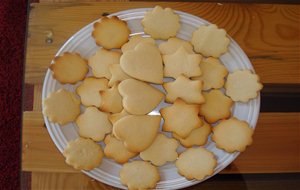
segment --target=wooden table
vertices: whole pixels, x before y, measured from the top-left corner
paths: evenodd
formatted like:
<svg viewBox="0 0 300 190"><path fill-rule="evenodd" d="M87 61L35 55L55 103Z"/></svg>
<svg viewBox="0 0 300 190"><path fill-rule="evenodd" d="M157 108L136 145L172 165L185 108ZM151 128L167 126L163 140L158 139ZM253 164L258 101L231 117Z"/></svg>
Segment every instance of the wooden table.
<svg viewBox="0 0 300 190"><path fill-rule="evenodd" d="M131 8L152 7L157 4L186 12L203 18L225 29L239 44L249 57L256 70L265 86L262 95L267 93L276 94L298 94L300 70L300 5L258 4L238 4L230 3L226 4L214 3L187 3L179 2L175 3L137 2L100 3L39 3L31 4L29 16L26 58L25 87L22 146L22 161L23 179L31 181L31 189L116 189L107 185L98 182L84 175L65 164L63 156L59 153L46 130L41 111L41 91L45 73L54 55L67 39L84 26L98 18L104 13L111 13ZM225 174L240 174L293 173L300 172L299 155L299 120L300 116L299 112L280 112L261 112L254 137L254 143L229 166L220 173ZM52 41L48 39L49 34L53 34ZM191 188L195 189L200 188L200 184Z"/></svg>

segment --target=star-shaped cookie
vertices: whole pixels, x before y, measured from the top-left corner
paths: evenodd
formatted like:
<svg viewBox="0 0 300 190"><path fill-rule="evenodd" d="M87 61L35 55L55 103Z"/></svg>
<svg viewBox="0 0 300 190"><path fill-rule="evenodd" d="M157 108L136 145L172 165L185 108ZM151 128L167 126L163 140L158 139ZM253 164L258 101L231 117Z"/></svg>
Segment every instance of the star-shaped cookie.
<svg viewBox="0 0 300 190"><path fill-rule="evenodd" d="M111 74L111 77L109 81L108 86L111 87L116 84L124 80L131 78L131 77L126 74L122 69L120 65L121 64L113 64L109 65L109 70Z"/></svg>
<svg viewBox="0 0 300 190"><path fill-rule="evenodd" d="M192 130L197 128L201 126L202 122L198 115L200 106L198 105L185 103L184 101L180 99L176 99L176 100L173 105L161 109L160 112L164 120L163 129L164 131L173 132L175 133L182 138L186 137L190 134Z"/></svg>
<svg viewBox="0 0 300 190"><path fill-rule="evenodd" d="M166 95L166 99L165 101L169 103L173 103L177 98L181 98L182 99L186 102L192 104L201 104L205 102L205 100L201 92L203 87L203 83L201 80L193 81L181 75L175 81L171 82L164 83L163 86L167 93Z"/></svg>
<svg viewBox="0 0 300 190"><path fill-rule="evenodd" d="M202 57L200 54L188 53L188 52L184 47L180 47L175 53L168 55L163 55L163 61L165 66L164 69L164 75L165 77L169 77L176 78L182 75L186 76L187 78L199 76L201 75L201 71L199 65L201 61Z"/></svg>
<svg viewBox="0 0 300 190"><path fill-rule="evenodd" d="M210 88L217 89L222 88L225 82L225 77L227 76L228 72L226 68L217 58L209 57L209 58L202 60L200 64L200 68L202 73L202 75L198 77L194 77L191 79L201 79L203 82L204 83L203 90L207 90L212 89Z"/></svg>
<svg viewBox="0 0 300 190"><path fill-rule="evenodd" d="M103 112L117 113L121 112L123 110L122 101L122 97L119 92L117 83L116 85L115 85L111 88L105 90L101 90L99 91L101 98L100 110L105 111Z"/></svg>
<svg viewBox="0 0 300 190"><path fill-rule="evenodd" d="M225 119L230 117L231 113L231 108L233 104L233 102L230 98L226 96L219 90L212 90L209 92L204 92L203 95L205 99L205 103L201 105L199 114L203 116L208 123L213 123L221 119Z"/></svg>
<svg viewBox="0 0 300 190"><path fill-rule="evenodd" d="M158 134L156 138L150 147L149 147L145 150L141 152L140 151L140 156L143 160L148 161L157 166L161 166L165 164L166 162L171 161L175 161L178 156L176 149L178 148L179 144L175 139L166 137L164 134Z"/></svg>

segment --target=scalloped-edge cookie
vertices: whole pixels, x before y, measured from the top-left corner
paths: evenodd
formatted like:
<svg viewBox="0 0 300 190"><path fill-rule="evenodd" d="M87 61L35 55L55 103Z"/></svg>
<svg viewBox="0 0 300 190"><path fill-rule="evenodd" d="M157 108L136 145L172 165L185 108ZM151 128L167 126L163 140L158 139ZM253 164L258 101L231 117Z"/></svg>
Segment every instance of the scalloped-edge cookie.
<svg viewBox="0 0 300 190"><path fill-rule="evenodd" d="M121 49L123 53L129 50L134 50L136 46L140 43L149 43L154 45L156 44L154 39L150 37L144 37L141 35L135 35L131 37L127 43L123 45Z"/></svg>
<svg viewBox="0 0 300 190"><path fill-rule="evenodd" d="M121 141L117 139L111 135L107 135L105 138L104 142L105 144L104 153L106 157L114 159L117 163L121 163L122 164L128 162L129 159L136 156L137 154L138 153L134 153L127 150L122 141Z"/></svg>
<svg viewBox="0 0 300 190"><path fill-rule="evenodd" d="M95 141L101 141L104 139L105 135L111 132L112 130L112 126L108 118L108 114L104 112L99 111L96 107L89 107L76 119L76 123L77 125L79 130L78 131L79 135L86 138L90 138Z"/></svg>
<svg viewBox="0 0 300 190"><path fill-rule="evenodd" d="M158 134L155 139L151 146L147 148L147 149L141 152L140 151L140 156L143 160L148 161L157 166L161 166L165 164L165 163L169 161L170 162L176 160L178 156L178 154L176 151L177 147L178 149L179 144L175 139L166 137L164 134Z"/></svg>
<svg viewBox="0 0 300 190"><path fill-rule="evenodd" d="M95 40L96 44L103 47L107 49L117 48L121 48L123 44L124 44L128 41L129 35L131 32L127 25L126 21L120 20L117 16L113 16L111 17L102 17L99 21L94 23L93 28L92 36Z"/></svg>
<svg viewBox="0 0 300 190"><path fill-rule="evenodd" d="M101 146L96 143L90 139L85 139L80 137L75 140L71 141L69 141L65 149L64 150L63 154L66 159L66 163L71 166L78 170L91 170L95 168L101 164L103 156L103 152Z"/></svg>
<svg viewBox="0 0 300 190"><path fill-rule="evenodd" d="M228 72L226 68L218 59L212 57L208 57L210 58L205 59L200 62L200 67L202 74L202 75L198 77L194 77L191 79L195 80L199 79L203 81L203 90L216 89L222 88L225 82L225 78L228 74Z"/></svg>
<svg viewBox="0 0 300 190"><path fill-rule="evenodd" d="M182 47L180 47L175 53L167 55L163 55L164 69L164 77L169 77L176 78L180 76L181 75L183 75L188 78L193 77L200 76L201 74L201 70L199 66L200 62L201 62L202 56L199 54L192 53L188 53L186 49Z"/></svg>
<svg viewBox="0 0 300 190"><path fill-rule="evenodd" d="M148 148L152 143L157 135L158 130L160 126L161 117L159 116L147 115L138 116L134 115L130 115L122 118L113 124L113 135L118 139L122 141L127 149L132 152L140 152Z"/></svg>
<svg viewBox="0 0 300 190"><path fill-rule="evenodd" d="M149 34L152 38L157 39L168 39L168 38L176 36L177 32L180 28L180 23L179 21L180 17L176 13L175 14L171 8L167 8L163 9L163 8L159 6L155 6L151 11L146 12L145 16L141 22L144 28L145 33Z"/></svg>
<svg viewBox="0 0 300 190"><path fill-rule="evenodd" d="M182 47L189 53L194 53L193 48L193 47L190 42L183 40L179 38L173 37L174 38L169 38L167 42L164 42L159 45L159 49L161 53L161 54L166 55L175 53L180 47Z"/></svg>
<svg viewBox="0 0 300 190"><path fill-rule="evenodd" d="M199 113L199 115L204 116L205 120L209 123L213 123L221 119L226 119L230 117L231 115L231 108L233 104L233 102L230 98L226 96L219 90L212 90L208 92L203 92L203 95L205 99L205 103L201 105Z"/></svg>
<svg viewBox="0 0 300 190"><path fill-rule="evenodd" d="M189 180L195 179L197 180L201 180L208 176L212 175L214 172L214 170L217 165L217 161L213 153L201 147L196 147L198 148L191 148L187 149L182 153L179 156L175 164L178 170L179 174L185 177Z"/></svg>
<svg viewBox="0 0 300 190"><path fill-rule="evenodd" d="M252 74L250 70L237 70L227 76L227 80L225 84L226 94L227 95L234 101L248 102L249 100L257 97L259 92L263 87L263 86L259 81L259 76L255 74Z"/></svg>
<svg viewBox="0 0 300 190"><path fill-rule="evenodd" d="M229 38L227 38L225 29L219 29L215 24L211 24L209 25L204 25L200 26L197 30L193 32L191 42L194 47L194 49L196 52L208 57L210 56L218 58L218 57L227 52L227 49L230 42Z"/></svg>
<svg viewBox="0 0 300 190"><path fill-rule="evenodd" d="M172 134L175 139L179 140L179 141L184 147L189 148L196 145L197 146L202 146L206 144L208 140L208 138L211 132L211 127L208 123L204 122L203 122L204 124L200 127L193 130L191 132L186 138L182 138L178 135L175 133Z"/></svg>
<svg viewBox="0 0 300 190"><path fill-rule="evenodd" d="M93 106L100 107L101 103L101 97L99 93L100 90L104 90L108 89L108 80L104 78L99 79L92 77L88 77L84 79L83 83L82 83L77 87L76 92L79 96L80 96L82 104L86 106Z"/></svg>
<svg viewBox="0 0 300 190"><path fill-rule="evenodd" d="M160 179L159 171L156 167L152 165L148 162L142 161L136 160L138 161L135 161L124 164L120 171L120 179L122 184L127 186L129 190L139 190L154 189L157 183Z"/></svg>
<svg viewBox="0 0 300 190"><path fill-rule="evenodd" d="M181 99L190 104L201 104L205 102L205 100L202 94L203 82L204 81L199 80L193 81L181 75L175 81L164 83L163 86L167 93L166 96L165 101L169 103L173 103L177 98L181 98Z"/></svg>
<svg viewBox="0 0 300 190"><path fill-rule="evenodd" d="M164 120L163 129L164 131L176 133L178 135L182 138L186 138L191 132L194 128L195 129L202 126L202 122L198 115L200 106L195 104L188 104L184 102L184 101L180 99L176 99L176 100L173 105L161 109L160 112Z"/></svg>
<svg viewBox="0 0 300 190"><path fill-rule="evenodd" d="M48 117L49 121L60 124L60 125L64 125L75 120L76 118L80 113L80 100L76 97L74 93L66 90L64 89L60 89L56 91L48 95L48 96L43 102L43 114Z"/></svg>
<svg viewBox="0 0 300 190"><path fill-rule="evenodd" d="M123 110L122 101L122 97L119 92L118 87L118 85L114 85L113 87L105 90L101 90L99 91L101 98L100 110L105 111L103 112L117 113L121 112Z"/></svg>
<svg viewBox="0 0 300 190"><path fill-rule="evenodd" d="M241 121L234 117L227 120L223 120L214 127L213 128L213 132L212 139L216 144L217 147L226 151L230 153L237 151L243 152L246 148L246 146L251 145L253 140L252 136L254 132L252 128L250 128L248 123L244 121Z"/></svg>
<svg viewBox="0 0 300 190"><path fill-rule="evenodd" d="M100 78L104 77L108 79L112 78L111 77L111 74L109 70L109 66L113 64L119 64L120 62L121 53L113 51L110 51L103 48L98 49L95 54L88 59L88 65L91 67L93 75L98 78Z"/></svg>
<svg viewBox="0 0 300 190"><path fill-rule="evenodd" d="M52 76L61 83L64 84L74 84L79 81L83 80L86 75L87 74L89 69L88 68L87 61L83 58L79 55L81 54L75 53L66 52L62 55L54 58L53 63L54 64L51 64L49 68L52 70Z"/></svg>

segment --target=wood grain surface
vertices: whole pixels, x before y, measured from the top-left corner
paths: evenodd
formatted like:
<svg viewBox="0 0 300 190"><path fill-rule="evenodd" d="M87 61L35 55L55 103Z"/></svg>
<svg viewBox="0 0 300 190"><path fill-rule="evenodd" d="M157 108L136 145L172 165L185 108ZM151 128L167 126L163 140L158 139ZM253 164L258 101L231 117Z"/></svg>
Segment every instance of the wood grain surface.
<svg viewBox="0 0 300 190"><path fill-rule="evenodd" d="M168 3L154 2L114 3L106 2L104 3L44 3L32 4L30 9L28 35L27 48L25 82L29 84L42 84L45 73L54 55L67 39L84 26L100 17L105 12L111 13L131 8L152 7L157 4L174 8L201 17L226 29L229 35L233 37L239 44L249 57L257 72L260 76L263 83L300 83L300 42L299 38L300 30L300 5L251 4L187 3L180 2ZM50 33L54 34L52 43L46 43L46 37Z"/></svg>
<svg viewBox="0 0 300 190"><path fill-rule="evenodd" d="M300 172L299 159L299 123L300 113L262 113L259 118L256 130L254 136L254 143L243 153L228 167L221 173L270 173L293 172ZM22 160L22 167L24 171L57 172L77 173L77 171L65 164L63 156L61 154L55 146L44 126L44 122L42 117L42 113L38 112L24 112L23 119L24 122L23 127Z"/></svg>

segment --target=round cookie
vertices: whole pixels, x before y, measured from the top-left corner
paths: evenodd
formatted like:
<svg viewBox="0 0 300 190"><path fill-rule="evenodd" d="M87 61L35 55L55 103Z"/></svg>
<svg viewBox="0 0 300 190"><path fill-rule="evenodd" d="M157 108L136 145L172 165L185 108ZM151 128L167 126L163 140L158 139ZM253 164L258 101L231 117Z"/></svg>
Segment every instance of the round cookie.
<svg viewBox="0 0 300 190"><path fill-rule="evenodd" d="M201 147L196 147L198 148L191 148L187 149L182 153L180 155L175 164L178 170L179 174L184 176L185 177L189 180L195 179L197 180L201 180L205 178L205 177L213 174L214 173L214 169L217 165L217 161L215 158L213 153Z"/></svg>
<svg viewBox="0 0 300 190"><path fill-rule="evenodd" d="M227 95L234 101L248 102L249 100L254 98L257 97L258 93L263 87L263 86L259 81L259 76L255 74L252 74L250 70L238 70L231 73L228 75L227 80L225 84L226 94Z"/></svg>
<svg viewBox="0 0 300 190"><path fill-rule="evenodd" d="M65 52L63 55L54 58L54 63L50 65L50 69L52 70L52 76L61 83L64 84L74 84L79 81L84 79L85 76L88 72L88 68L87 61L80 56L80 54L76 53Z"/></svg>
<svg viewBox="0 0 300 190"><path fill-rule="evenodd" d="M128 40L128 39L130 32L126 22L121 20L117 17L115 16L111 16L113 17L102 17L99 21L94 23L93 28L94 26L94 29L92 33L92 37L95 39L96 44L103 47L107 49L117 48L121 48L123 44L125 44Z"/></svg>
<svg viewBox="0 0 300 190"><path fill-rule="evenodd" d="M85 139L80 137L73 141L69 141L65 149L64 150L63 154L66 160L65 160L67 164L72 166L76 169L81 170L91 170L100 165L102 161L103 155L102 147L90 139Z"/></svg>
<svg viewBox="0 0 300 190"><path fill-rule="evenodd" d="M227 51L228 46L230 42L229 38L226 37L226 31L223 29L219 29L216 25L212 24L208 25L209 26L204 25L200 26L197 30L193 32L191 42L196 52L201 54L207 57L211 56L216 58L220 56Z"/></svg>
<svg viewBox="0 0 300 190"><path fill-rule="evenodd" d="M162 55L166 55L175 53L180 47L183 47L189 54L194 53L193 48L193 47L190 42L183 40L179 38L173 37L168 39L167 42L164 42L159 45L159 49Z"/></svg>
<svg viewBox="0 0 300 190"><path fill-rule="evenodd" d="M76 118L80 113L80 100L76 98L75 94L71 92L64 89L59 89L59 90L50 94L43 102L43 112L45 116L47 116L50 121L62 125L64 125L75 120Z"/></svg>
<svg viewBox="0 0 300 190"><path fill-rule="evenodd" d="M247 146L253 143L252 142L253 129L249 127L248 123L244 121L241 121L233 117L227 120L223 120L214 127L213 128L213 132L212 139L216 144L217 147L226 151L230 153L237 151L243 152L246 148L246 146Z"/></svg>
<svg viewBox="0 0 300 190"><path fill-rule="evenodd" d="M120 177L121 183L127 186L129 190L135 190L154 189L156 185L156 184L160 179L159 173L157 168L149 163L150 162L140 161L135 161L128 163L124 164L121 170L120 171Z"/></svg>
<svg viewBox="0 0 300 190"><path fill-rule="evenodd" d="M121 49L123 53L129 50L134 50L136 46L140 43L149 43L155 45L155 40L150 37L144 37L141 35L135 35L131 37L127 43L123 45Z"/></svg>
<svg viewBox="0 0 300 190"><path fill-rule="evenodd" d="M157 39L168 39L168 38L176 36L177 32L180 28L179 15L175 14L172 9L168 8L163 9L163 8L159 6L155 6L153 10L146 12L145 16L141 22L144 28L145 33L149 34L152 38Z"/></svg>

